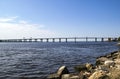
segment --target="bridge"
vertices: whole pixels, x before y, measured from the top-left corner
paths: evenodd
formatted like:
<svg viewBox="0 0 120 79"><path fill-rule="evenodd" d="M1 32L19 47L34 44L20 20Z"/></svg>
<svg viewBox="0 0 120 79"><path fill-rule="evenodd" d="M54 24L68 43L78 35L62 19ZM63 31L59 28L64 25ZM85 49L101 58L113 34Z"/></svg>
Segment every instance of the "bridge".
<svg viewBox="0 0 120 79"><path fill-rule="evenodd" d="M70 42L79 42L83 41L87 42L92 41L96 42L101 41L101 42L108 41L109 42L116 41L119 39L116 37L60 37L62 38L59 37L57 38L30 38L16 39L1 39L0 42L67 42L65 43Z"/></svg>

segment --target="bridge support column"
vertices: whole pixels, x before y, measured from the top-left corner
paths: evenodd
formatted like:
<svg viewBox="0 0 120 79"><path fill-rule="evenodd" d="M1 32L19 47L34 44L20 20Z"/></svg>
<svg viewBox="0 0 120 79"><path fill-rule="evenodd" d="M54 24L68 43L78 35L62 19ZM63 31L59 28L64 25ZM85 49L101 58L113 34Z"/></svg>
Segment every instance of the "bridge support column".
<svg viewBox="0 0 120 79"><path fill-rule="evenodd" d="M41 40L42 43L43 41L43 39L39 39Z"/></svg>
<svg viewBox="0 0 120 79"><path fill-rule="evenodd" d="M55 38L51 39L54 41L52 42L55 42Z"/></svg>
<svg viewBox="0 0 120 79"><path fill-rule="evenodd" d="M97 42L97 38L95 38L95 42Z"/></svg>
<svg viewBox="0 0 120 79"><path fill-rule="evenodd" d="M76 43L76 38L74 38L74 42Z"/></svg>
<svg viewBox="0 0 120 79"><path fill-rule="evenodd" d="M49 39L47 37L46 42L49 42Z"/></svg>
<svg viewBox="0 0 120 79"><path fill-rule="evenodd" d="M104 42L104 38L101 38L101 42Z"/></svg>
<svg viewBox="0 0 120 79"><path fill-rule="evenodd" d="M88 42L88 38L86 36L86 42Z"/></svg>
<svg viewBox="0 0 120 79"><path fill-rule="evenodd" d="M112 40L112 38L108 38L108 42L111 42Z"/></svg>
<svg viewBox="0 0 120 79"><path fill-rule="evenodd" d="M37 42L37 39L35 39L35 42Z"/></svg>
<svg viewBox="0 0 120 79"><path fill-rule="evenodd" d="M27 39L23 39L23 42L27 42Z"/></svg>
<svg viewBox="0 0 120 79"><path fill-rule="evenodd" d="M118 39L116 38L112 38L113 43L114 42L117 42Z"/></svg>
<svg viewBox="0 0 120 79"><path fill-rule="evenodd" d="M21 38L20 40L19 38L19 42L22 42Z"/></svg>
<svg viewBox="0 0 120 79"><path fill-rule="evenodd" d="M29 39L29 42L32 42L32 39Z"/></svg>
<svg viewBox="0 0 120 79"><path fill-rule="evenodd" d="M114 40L116 43L118 39L116 38Z"/></svg>
<svg viewBox="0 0 120 79"><path fill-rule="evenodd" d="M67 37L66 39L66 44L67 42Z"/></svg>
<svg viewBox="0 0 120 79"><path fill-rule="evenodd" d="M59 42L61 42L61 38L59 38Z"/></svg>

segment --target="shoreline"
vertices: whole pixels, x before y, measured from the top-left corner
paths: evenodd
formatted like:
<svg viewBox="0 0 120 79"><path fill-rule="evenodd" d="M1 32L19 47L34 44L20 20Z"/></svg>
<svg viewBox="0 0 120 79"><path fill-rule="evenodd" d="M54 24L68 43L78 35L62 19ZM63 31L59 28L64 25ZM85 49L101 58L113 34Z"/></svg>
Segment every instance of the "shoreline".
<svg viewBox="0 0 120 79"><path fill-rule="evenodd" d="M74 69L77 71L74 73L69 73L69 71L66 66L61 66L56 73L52 74L51 74L46 78L49 79L120 79L120 71L119 73L120 69L120 51L116 51L112 52L103 56L100 56L96 58L96 62L95 65L94 65L90 63L83 64L75 66Z"/></svg>

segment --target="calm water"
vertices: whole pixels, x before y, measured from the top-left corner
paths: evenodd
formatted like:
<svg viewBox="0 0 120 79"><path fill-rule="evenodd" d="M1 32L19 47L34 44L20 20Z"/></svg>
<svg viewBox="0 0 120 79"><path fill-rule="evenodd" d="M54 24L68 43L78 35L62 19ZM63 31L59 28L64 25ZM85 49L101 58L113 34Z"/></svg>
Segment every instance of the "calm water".
<svg viewBox="0 0 120 79"><path fill-rule="evenodd" d="M70 71L70 72L74 72L74 68L72 68L76 65L88 62L92 63L96 63L95 62L96 57L103 55L104 55L107 53L109 53L118 49L115 42L82 42L78 43L0 43L0 79L44 79L47 75L56 71L60 66L65 65L67 66Z"/></svg>

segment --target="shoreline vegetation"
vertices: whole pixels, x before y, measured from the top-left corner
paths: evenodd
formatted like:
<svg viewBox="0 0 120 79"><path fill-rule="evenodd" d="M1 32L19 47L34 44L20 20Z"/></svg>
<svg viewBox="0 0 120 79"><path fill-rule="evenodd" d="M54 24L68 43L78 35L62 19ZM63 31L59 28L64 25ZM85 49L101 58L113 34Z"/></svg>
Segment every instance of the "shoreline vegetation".
<svg viewBox="0 0 120 79"><path fill-rule="evenodd" d="M118 51L111 52L111 53L104 56L97 57L96 59L96 63L94 65L90 63L83 64L75 66L74 68L76 71L76 73L70 73L66 66L61 66L56 73L52 74L51 74L46 78L49 79L120 79L120 50Z"/></svg>

